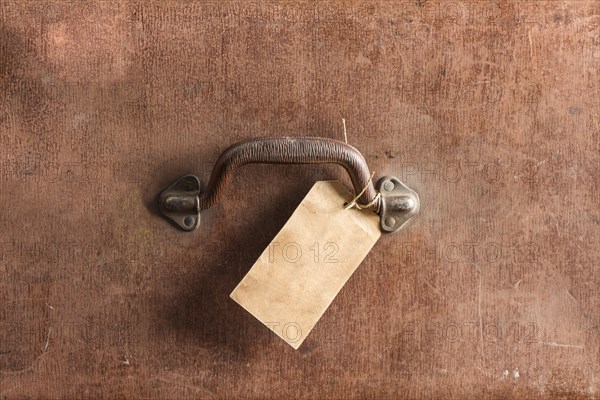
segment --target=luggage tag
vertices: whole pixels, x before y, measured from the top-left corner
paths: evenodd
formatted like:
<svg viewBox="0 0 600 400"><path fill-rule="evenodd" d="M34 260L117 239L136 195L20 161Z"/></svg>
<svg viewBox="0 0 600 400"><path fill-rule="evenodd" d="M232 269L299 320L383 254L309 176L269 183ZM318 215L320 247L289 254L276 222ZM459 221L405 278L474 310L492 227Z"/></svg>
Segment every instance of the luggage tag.
<svg viewBox="0 0 600 400"><path fill-rule="evenodd" d="M347 281L375 244L381 235L379 216L369 209L346 208L344 204L350 202L355 196L337 181L318 181L312 188L286 223L231 294L231 298L294 348L298 349Z"/></svg>

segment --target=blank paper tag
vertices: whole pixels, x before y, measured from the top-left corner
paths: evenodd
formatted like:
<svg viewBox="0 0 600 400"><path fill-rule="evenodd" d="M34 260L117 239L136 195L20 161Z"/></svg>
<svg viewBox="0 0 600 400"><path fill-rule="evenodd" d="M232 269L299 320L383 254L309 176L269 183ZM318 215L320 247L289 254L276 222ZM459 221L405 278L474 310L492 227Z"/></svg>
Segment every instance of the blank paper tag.
<svg viewBox="0 0 600 400"><path fill-rule="evenodd" d="M294 348L298 348L346 282L380 237L379 216L370 210L344 209L344 204L354 197L337 181L319 181L313 187L281 230L232 293L230 297L239 304Z"/></svg>

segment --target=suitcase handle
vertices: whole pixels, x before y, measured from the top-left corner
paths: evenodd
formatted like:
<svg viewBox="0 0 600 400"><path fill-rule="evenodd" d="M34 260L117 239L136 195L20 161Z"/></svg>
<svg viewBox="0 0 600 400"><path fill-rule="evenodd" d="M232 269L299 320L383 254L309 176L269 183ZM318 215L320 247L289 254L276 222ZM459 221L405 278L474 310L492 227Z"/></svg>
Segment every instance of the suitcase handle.
<svg viewBox="0 0 600 400"><path fill-rule="evenodd" d="M376 191L365 159L357 149L343 142L328 138L306 137L264 137L241 141L232 145L221 154L214 167L206 188L202 191L199 179L193 175L185 175L168 188L162 191L159 197L159 205L161 212L183 230L188 231L194 230L199 226L200 212L217 204L236 170L243 165L260 163L273 164L318 164L325 163L342 165L348 173L356 193L361 195L355 200L365 208L369 208L381 214L381 228L387 232L396 231L419 211L419 199L416 193L405 186L398 179L391 177L383 177L378 184L380 191Z"/></svg>

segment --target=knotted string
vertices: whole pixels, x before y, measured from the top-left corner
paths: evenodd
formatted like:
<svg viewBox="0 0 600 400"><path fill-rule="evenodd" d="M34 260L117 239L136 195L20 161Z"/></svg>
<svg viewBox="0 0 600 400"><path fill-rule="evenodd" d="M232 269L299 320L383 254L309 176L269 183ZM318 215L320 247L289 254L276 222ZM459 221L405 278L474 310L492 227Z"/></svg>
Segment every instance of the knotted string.
<svg viewBox="0 0 600 400"><path fill-rule="evenodd" d="M371 209L375 205L377 206L375 212L379 213L381 193L377 191L377 193L373 200L366 204L359 204L357 201L364 193L369 185L370 185L374 176L374 171L363 189L348 203L346 203L344 209L348 209L354 207L359 210L366 209Z"/></svg>
<svg viewBox="0 0 600 400"><path fill-rule="evenodd" d="M378 190L373 200L368 203L363 205L356 202L363 195L367 188L371 183L375 172L373 172L364 188L350 202L345 204L344 209L348 209L354 207L359 210L366 209L371 209L376 204L376 208L375 212L379 213L381 202L380 203L381 194ZM346 122L344 118L342 118L344 138L346 144L348 144L348 140L346 126Z"/></svg>

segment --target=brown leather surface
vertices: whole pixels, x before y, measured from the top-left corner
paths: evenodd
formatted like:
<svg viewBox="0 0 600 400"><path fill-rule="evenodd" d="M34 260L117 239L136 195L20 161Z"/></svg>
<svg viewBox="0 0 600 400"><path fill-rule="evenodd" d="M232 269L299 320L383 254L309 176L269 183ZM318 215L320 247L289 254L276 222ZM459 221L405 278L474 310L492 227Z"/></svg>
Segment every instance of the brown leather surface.
<svg viewBox="0 0 600 400"><path fill-rule="evenodd" d="M0 40L0 397L105 398L600 398L600 182L600 4L595 1L516 1L214 2L2 1ZM349 143L359 149L377 175L395 175L421 195L421 214L399 234L383 236L297 352L230 300L229 294L316 180L338 178L350 186L344 170L330 166L248 166L239 172L221 204L205 212L200 230L183 234L156 213L155 195L181 175L195 172L205 181L219 153L236 140L262 136L319 136L342 139L342 117L347 121Z"/></svg>

